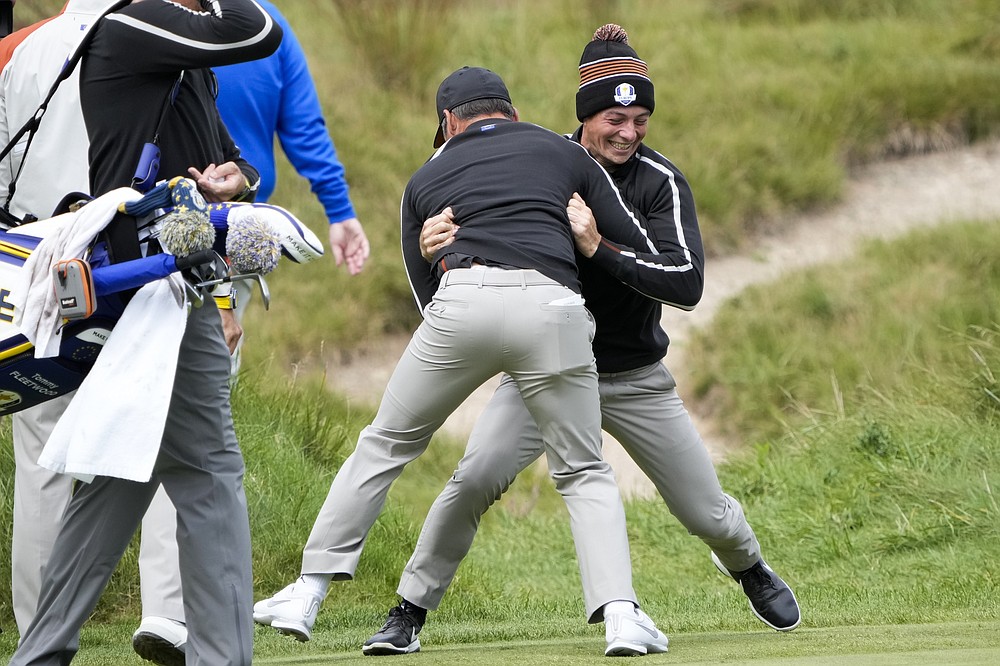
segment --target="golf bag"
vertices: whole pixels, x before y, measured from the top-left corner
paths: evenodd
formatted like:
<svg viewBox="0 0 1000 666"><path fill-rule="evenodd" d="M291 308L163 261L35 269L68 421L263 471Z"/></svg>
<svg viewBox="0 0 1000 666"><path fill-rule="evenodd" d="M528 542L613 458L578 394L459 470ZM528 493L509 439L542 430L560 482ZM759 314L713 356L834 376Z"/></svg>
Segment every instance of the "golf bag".
<svg viewBox="0 0 1000 666"><path fill-rule="evenodd" d="M10 414L56 398L78 388L91 368L127 304L121 294L176 272L182 272L190 301L198 306L212 287L243 279L255 279L269 301L262 275L273 269L281 255L298 264L322 257L323 247L317 236L286 210L268 204L207 204L189 179L177 178L159 185L141 197L119 205L119 214L134 217L144 257L130 261L111 263L104 242L92 241L83 257L69 257L52 267L55 296L52 300L62 316L61 340L57 356L37 359L35 347L15 323L15 290L22 284L26 261L45 239L59 233L60 226L70 223L70 216L84 214L90 202L77 211L4 230L0 225L0 414Z"/></svg>

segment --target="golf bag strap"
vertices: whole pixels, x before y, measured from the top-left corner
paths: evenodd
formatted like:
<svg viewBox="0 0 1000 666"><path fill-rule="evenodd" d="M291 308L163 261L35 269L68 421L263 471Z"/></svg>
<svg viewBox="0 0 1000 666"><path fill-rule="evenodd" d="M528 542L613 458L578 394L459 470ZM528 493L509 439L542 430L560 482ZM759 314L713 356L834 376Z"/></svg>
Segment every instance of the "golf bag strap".
<svg viewBox="0 0 1000 666"><path fill-rule="evenodd" d="M0 0L0 38L5 37L13 32L13 0Z"/></svg>
<svg viewBox="0 0 1000 666"><path fill-rule="evenodd" d="M111 221L99 235L99 239L103 241L107 250L109 264L115 264L141 258L142 254L135 217L118 211ZM118 292L117 296L123 304L128 304L139 288L133 288Z"/></svg>

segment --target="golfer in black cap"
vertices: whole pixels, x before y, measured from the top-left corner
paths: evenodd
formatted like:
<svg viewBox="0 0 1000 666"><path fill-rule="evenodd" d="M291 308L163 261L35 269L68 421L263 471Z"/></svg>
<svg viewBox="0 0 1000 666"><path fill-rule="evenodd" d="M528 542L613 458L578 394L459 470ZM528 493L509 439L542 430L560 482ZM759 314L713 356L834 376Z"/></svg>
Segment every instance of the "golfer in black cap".
<svg viewBox="0 0 1000 666"><path fill-rule="evenodd" d="M662 304L690 310L700 301L704 280L704 254L693 194L685 177L671 161L645 144L648 121L655 107L653 84L621 25L602 25L582 52L575 109L582 125L569 137L582 145L604 167L659 249L657 255L635 253L635 271L611 273L595 261L579 261L582 293L597 325L593 346L598 370L603 426L619 443L651 481L667 507L685 529L711 549L711 558L722 572L738 581L754 615L773 630L790 631L800 625L801 613L792 589L762 559L761 546L738 501L724 492L706 448L678 394L675 378L663 363L670 341L661 324ZM470 548L483 515L520 472L544 452L541 435L513 381L505 377L478 418L461 461L433 505L396 589L402 601L390 611L388 620L364 646L367 654L399 654L409 652L430 611L436 611ZM448 246L461 231L449 210L426 221L421 238L425 257ZM605 240L589 225L573 225L579 253L586 257L606 253ZM679 575L666 570L658 575Z"/></svg>
<svg viewBox="0 0 1000 666"><path fill-rule="evenodd" d="M656 252L620 199L606 172L577 144L535 125L520 122L501 77L486 69L470 67L453 72L440 86L437 96L437 152L413 175L404 192L401 208L404 261L417 304L424 317L390 379L374 422L362 431L357 447L337 474L303 553L302 577L272 597L254 605L255 620L307 640L330 581L353 577L366 536L382 507L390 485L406 464L420 455L444 420L481 384L503 371L516 383L544 441L550 473L567 504L584 587L587 620L609 626L607 654L640 654L667 651L667 639L639 609L633 587L624 512L612 471L602 458L596 365L591 345L595 325L581 298L570 220L580 214L581 196L591 204L602 231L648 253ZM450 206L461 225L462 233L429 264L421 255L418 240L423 221ZM609 270L628 270L635 258L614 250L603 256ZM407 651L420 649L416 639Z"/></svg>

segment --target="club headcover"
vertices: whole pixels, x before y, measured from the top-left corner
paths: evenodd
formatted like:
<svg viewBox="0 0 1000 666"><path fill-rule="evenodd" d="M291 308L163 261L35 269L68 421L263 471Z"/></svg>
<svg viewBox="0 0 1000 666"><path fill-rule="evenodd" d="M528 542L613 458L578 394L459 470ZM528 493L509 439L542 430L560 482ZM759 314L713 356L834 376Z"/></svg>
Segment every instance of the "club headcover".
<svg viewBox="0 0 1000 666"><path fill-rule="evenodd" d="M234 224L240 224L242 219L252 216L257 218L269 227L277 237L281 247L281 254L298 264L307 263L323 256L324 252L322 242L314 233L292 214L283 208L271 204L251 203L228 203L210 205L212 222L216 227L231 228Z"/></svg>

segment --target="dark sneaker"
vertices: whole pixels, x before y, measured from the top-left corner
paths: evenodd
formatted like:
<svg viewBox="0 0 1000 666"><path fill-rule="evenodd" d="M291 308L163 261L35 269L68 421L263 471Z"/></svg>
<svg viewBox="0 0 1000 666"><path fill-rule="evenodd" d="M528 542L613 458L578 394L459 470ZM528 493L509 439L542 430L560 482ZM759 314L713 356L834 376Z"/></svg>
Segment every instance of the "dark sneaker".
<svg viewBox="0 0 1000 666"><path fill-rule="evenodd" d="M380 630L365 643L362 648L363 655L371 656L405 654L420 651L420 642L418 636L426 619L426 610L409 602L404 599L399 605L390 609L387 620Z"/></svg>
<svg viewBox="0 0 1000 666"><path fill-rule="evenodd" d="M800 609L791 588L761 559L747 570L736 572L728 571L713 551L712 556L713 562L720 571L738 582L746 595L753 613L765 624L778 631L790 631L798 627L801 621Z"/></svg>

